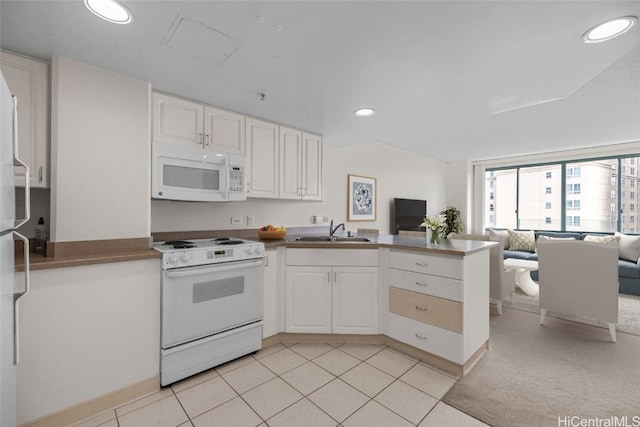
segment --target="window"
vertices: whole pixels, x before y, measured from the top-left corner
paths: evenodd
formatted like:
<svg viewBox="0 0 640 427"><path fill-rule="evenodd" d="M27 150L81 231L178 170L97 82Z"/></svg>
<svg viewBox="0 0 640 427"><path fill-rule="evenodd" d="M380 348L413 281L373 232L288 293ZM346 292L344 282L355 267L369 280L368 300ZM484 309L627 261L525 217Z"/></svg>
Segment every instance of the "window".
<svg viewBox="0 0 640 427"><path fill-rule="evenodd" d="M640 211L640 207L636 208L636 188L640 173L635 166L640 158L639 154L632 157L610 157L567 161L492 169L487 167L486 173L484 213L485 221L493 217L492 227L561 231L567 229L574 231L605 232L629 232L631 225L630 216ZM627 205L623 215L621 207L623 202ZM625 175L620 174L625 165ZM500 190L500 198L496 197ZM584 206L581 199L585 200Z"/></svg>
<svg viewBox="0 0 640 427"><path fill-rule="evenodd" d="M634 222L635 224L635 216L630 216L629 218L629 222L633 224Z"/></svg>

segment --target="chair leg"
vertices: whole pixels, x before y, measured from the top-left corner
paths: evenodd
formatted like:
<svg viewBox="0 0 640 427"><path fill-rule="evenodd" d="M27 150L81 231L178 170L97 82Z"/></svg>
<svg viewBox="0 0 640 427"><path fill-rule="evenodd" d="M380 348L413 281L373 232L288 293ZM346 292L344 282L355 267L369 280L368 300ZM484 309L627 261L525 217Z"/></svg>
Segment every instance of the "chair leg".
<svg viewBox="0 0 640 427"><path fill-rule="evenodd" d="M609 323L609 329L612 340L612 342L616 343L616 325L613 323Z"/></svg>
<svg viewBox="0 0 640 427"><path fill-rule="evenodd" d="M540 318L539 323L542 324L543 324L544 319L546 315L546 309L541 308L540 311Z"/></svg>
<svg viewBox="0 0 640 427"><path fill-rule="evenodd" d="M502 300L496 300L496 304L498 313L500 315L502 315Z"/></svg>

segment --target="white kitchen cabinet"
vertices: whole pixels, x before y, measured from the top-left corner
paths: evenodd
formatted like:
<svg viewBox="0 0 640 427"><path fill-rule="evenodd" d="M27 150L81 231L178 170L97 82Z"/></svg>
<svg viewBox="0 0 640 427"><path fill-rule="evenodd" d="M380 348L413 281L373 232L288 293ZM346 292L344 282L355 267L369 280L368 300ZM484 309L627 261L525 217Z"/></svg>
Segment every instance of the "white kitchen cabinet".
<svg viewBox="0 0 640 427"><path fill-rule="evenodd" d="M460 365L464 366L489 340L489 250L481 251L462 256L444 254L434 254L392 249L389 254L389 266L387 278L388 312L388 333L390 337Z"/></svg>
<svg viewBox="0 0 640 427"><path fill-rule="evenodd" d="M3 74L12 93L17 97L18 116L19 157L30 167L30 186L37 188L49 188L49 67L48 63L2 51L0 55L0 66ZM20 186L25 186L25 168L16 168L15 185Z"/></svg>
<svg viewBox="0 0 640 427"><path fill-rule="evenodd" d="M263 339L281 332L280 323L281 304L280 303L280 295L278 283L278 250L274 248L265 250L264 286L264 302L263 325Z"/></svg>
<svg viewBox="0 0 640 427"><path fill-rule="evenodd" d="M281 126L279 146L280 152L280 175L279 198L286 199L321 200L322 178L322 140L320 136Z"/></svg>
<svg viewBox="0 0 640 427"><path fill-rule="evenodd" d="M332 332L342 334L378 334L378 267L333 267L332 297Z"/></svg>
<svg viewBox="0 0 640 427"><path fill-rule="evenodd" d="M331 319L332 313L332 295L331 268L324 266L288 266L286 277L286 332L323 333L332 333L332 323Z"/></svg>
<svg viewBox="0 0 640 427"><path fill-rule="evenodd" d="M278 198L278 181L279 175L278 170L279 160L278 156L279 150L279 126L276 124L252 118L246 118L246 170L245 177L247 190L246 194L248 198Z"/></svg>
<svg viewBox="0 0 640 427"><path fill-rule="evenodd" d="M243 115L160 93L153 92L153 109L152 132L154 142L180 144L188 146L199 146L205 149L238 154L244 154L245 150L244 134L245 130L245 119Z"/></svg>
<svg viewBox="0 0 640 427"><path fill-rule="evenodd" d="M240 114L216 108L205 106L204 111L204 148L228 153L241 154L245 154L245 116Z"/></svg>
<svg viewBox="0 0 640 427"><path fill-rule="evenodd" d="M325 250L291 249L287 251L286 284L286 332L315 333L378 334L378 250L352 250L334 249Z"/></svg>

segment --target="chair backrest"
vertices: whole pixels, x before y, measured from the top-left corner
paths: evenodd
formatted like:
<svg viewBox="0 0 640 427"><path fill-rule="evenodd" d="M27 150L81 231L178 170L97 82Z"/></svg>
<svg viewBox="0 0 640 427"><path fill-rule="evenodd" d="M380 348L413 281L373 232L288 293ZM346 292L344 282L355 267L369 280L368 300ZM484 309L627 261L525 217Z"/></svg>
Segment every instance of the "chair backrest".
<svg viewBox="0 0 640 427"><path fill-rule="evenodd" d="M540 307L548 310L588 317L617 324L618 312L618 251L617 242L605 244L571 240L538 240L537 245L539 268L539 282L540 286L539 297Z"/></svg>
<svg viewBox="0 0 640 427"><path fill-rule="evenodd" d="M448 239L457 239L483 241L494 241L499 244L490 248L490 297L496 299L500 300L509 295L515 290L515 280L511 277L505 278L504 257L504 244L498 240L492 240L489 235L475 234L466 234L452 233L448 235ZM510 283L504 283L507 279Z"/></svg>

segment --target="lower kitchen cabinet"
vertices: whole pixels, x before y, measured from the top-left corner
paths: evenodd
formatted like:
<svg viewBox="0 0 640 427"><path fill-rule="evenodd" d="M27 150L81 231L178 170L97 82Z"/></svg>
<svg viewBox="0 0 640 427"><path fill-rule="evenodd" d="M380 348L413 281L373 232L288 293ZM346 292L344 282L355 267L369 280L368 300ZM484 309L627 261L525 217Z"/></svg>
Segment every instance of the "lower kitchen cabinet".
<svg viewBox="0 0 640 427"><path fill-rule="evenodd" d="M264 283L264 301L263 324L263 339L281 332L280 323L280 303L278 283L278 249L266 249L265 254Z"/></svg>
<svg viewBox="0 0 640 427"><path fill-rule="evenodd" d="M378 258L377 251L356 250L354 254L349 250L314 251L314 256L310 257L291 249L287 254L288 258L286 270L286 318L285 331L301 333L375 334L378 334Z"/></svg>

